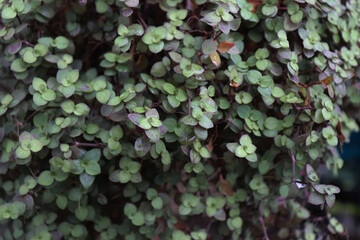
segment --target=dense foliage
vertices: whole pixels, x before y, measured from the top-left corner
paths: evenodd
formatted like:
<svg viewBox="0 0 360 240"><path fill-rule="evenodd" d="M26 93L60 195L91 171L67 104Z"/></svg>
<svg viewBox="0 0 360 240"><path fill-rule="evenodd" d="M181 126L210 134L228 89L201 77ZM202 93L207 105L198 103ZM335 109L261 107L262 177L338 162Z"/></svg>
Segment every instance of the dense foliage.
<svg viewBox="0 0 360 240"><path fill-rule="evenodd" d="M359 68L360 4L359 0L183 0L62 0L0 0L1 15L0 30L0 240L95 239L157 240L254 239L329 239L346 237L346 229L328 212L340 190L337 186L322 184L317 172L321 169L337 173L344 163L336 150L358 127L360 100Z"/></svg>

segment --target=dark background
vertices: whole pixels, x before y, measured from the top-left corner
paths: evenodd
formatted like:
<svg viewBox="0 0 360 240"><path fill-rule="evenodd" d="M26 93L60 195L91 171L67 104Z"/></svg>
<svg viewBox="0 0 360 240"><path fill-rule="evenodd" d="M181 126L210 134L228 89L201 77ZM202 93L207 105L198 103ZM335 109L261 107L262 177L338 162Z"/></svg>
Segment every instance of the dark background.
<svg viewBox="0 0 360 240"><path fill-rule="evenodd" d="M343 168L339 170L338 176L334 176L330 171L323 178L324 181L332 183L340 187L341 191L337 196L336 202L330 212L338 218L343 225L347 228L350 239L356 240L360 239L360 133L353 133L350 138L350 143L344 143L342 157L344 160L344 164Z"/></svg>

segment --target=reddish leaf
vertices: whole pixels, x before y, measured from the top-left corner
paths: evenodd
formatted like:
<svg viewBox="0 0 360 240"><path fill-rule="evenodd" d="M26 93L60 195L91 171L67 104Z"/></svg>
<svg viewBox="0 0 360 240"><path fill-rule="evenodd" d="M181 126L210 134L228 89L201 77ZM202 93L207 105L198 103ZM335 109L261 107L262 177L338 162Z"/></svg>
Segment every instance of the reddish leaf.
<svg viewBox="0 0 360 240"><path fill-rule="evenodd" d="M341 153L343 153L343 151L342 146L345 140L345 137L342 132L341 128L341 124L339 121L336 127L338 142L338 143Z"/></svg>
<svg viewBox="0 0 360 240"><path fill-rule="evenodd" d="M360 83L353 83L353 86L358 89L360 89Z"/></svg>
<svg viewBox="0 0 360 240"><path fill-rule="evenodd" d="M230 82L230 86L233 87L237 87L241 85L237 83L232 80Z"/></svg>
<svg viewBox="0 0 360 240"><path fill-rule="evenodd" d="M135 66L139 66L144 60L144 56L141 54L138 58L138 59L135 64Z"/></svg>
<svg viewBox="0 0 360 240"><path fill-rule="evenodd" d="M310 104L310 95L309 88L305 89L304 87L299 84L296 83L296 84L300 89L300 91L305 98L304 103L302 106L305 107L305 106L309 106Z"/></svg>
<svg viewBox="0 0 360 240"><path fill-rule="evenodd" d="M210 138L210 139L206 147L207 147L207 148L211 153L213 150L213 134Z"/></svg>
<svg viewBox="0 0 360 240"><path fill-rule="evenodd" d="M216 50L215 53L214 51L211 55L210 53L210 58L213 64L218 67L219 65L220 67L221 61L220 56Z"/></svg>
<svg viewBox="0 0 360 240"><path fill-rule="evenodd" d="M185 230L186 228L186 224L182 221L178 219L178 221L177 222L173 224L176 229L181 230Z"/></svg>
<svg viewBox="0 0 360 240"><path fill-rule="evenodd" d="M301 92L304 97L306 96L306 92L304 87L299 84L295 83L297 87L298 86L299 87Z"/></svg>
<svg viewBox="0 0 360 240"><path fill-rule="evenodd" d="M233 190L232 186L229 181L224 180L221 174L220 176L219 187L221 192L225 195L228 196L232 196L233 194Z"/></svg>
<svg viewBox="0 0 360 240"><path fill-rule="evenodd" d="M254 7L253 8L252 12L255 13L257 6L263 3L263 1L253 0L247 0L247 2L253 4Z"/></svg>
<svg viewBox="0 0 360 240"><path fill-rule="evenodd" d="M331 84L333 80L333 77L331 76L329 76L319 81L323 84L326 85L327 85Z"/></svg>
<svg viewBox="0 0 360 240"><path fill-rule="evenodd" d="M227 52L235 45L234 43L230 43L225 41L221 42L217 45L217 50L222 53L226 53Z"/></svg>

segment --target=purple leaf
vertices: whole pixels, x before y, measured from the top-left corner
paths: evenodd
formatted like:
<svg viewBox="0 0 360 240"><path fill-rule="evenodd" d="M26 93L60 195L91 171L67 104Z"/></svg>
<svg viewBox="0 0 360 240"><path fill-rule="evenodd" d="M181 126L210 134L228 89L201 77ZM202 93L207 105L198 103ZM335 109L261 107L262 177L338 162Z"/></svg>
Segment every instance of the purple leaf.
<svg viewBox="0 0 360 240"><path fill-rule="evenodd" d="M17 41L13 43L8 46L8 50L10 54L15 54L21 49L22 43L22 42L18 40L19 41Z"/></svg>
<svg viewBox="0 0 360 240"><path fill-rule="evenodd" d="M334 205L336 197L334 196L336 195L327 195L329 196L325 196L325 198L326 202L330 209L333 205Z"/></svg>
<svg viewBox="0 0 360 240"><path fill-rule="evenodd" d="M134 113L132 114L128 114L128 117L130 121L136 125L139 125L139 121L145 117L141 114L138 114Z"/></svg>
<svg viewBox="0 0 360 240"><path fill-rule="evenodd" d="M128 7L130 7L134 8L138 6L139 4L139 0L126 0L125 3Z"/></svg>
<svg viewBox="0 0 360 240"><path fill-rule="evenodd" d="M149 110L148 110L145 115L146 117L147 118L154 117L158 119L159 119L159 115L158 111L154 108L153 108Z"/></svg>
<svg viewBox="0 0 360 240"><path fill-rule="evenodd" d="M230 30L230 24L227 22L220 22L218 25L221 31L226 34L229 34Z"/></svg>
<svg viewBox="0 0 360 240"><path fill-rule="evenodd" d="M142 137L137 139L134 145L134 147L136 154L140 157L142 157L146 155L150 149L151 145L149 139L145 137Z"/></svg>
<svg viewBox="0 0 360 240"><path fill-rule="evenodd" d="M165 133L169 130L168 129L165 125L162 125L159 127L160 131L161 136L162 135L167 134Z"/></svg>
<svg viewBox="0 0 360 240"><path fill-rule="evenodd" d="M78 82L80 83L76 84L76 91L86 91L90 89L90 88L87 84L83 83Z"/></svg>
<svg viewBox="0 0 360 240"><path fill-rule="evenodd" d="M314 205L319 205L323 204L325 200L323 195L320 194L316 192L312 192L310 195L308 200L309 202L310 203Z"/></svg>
<svg viewBox="0 0 360 240"><path fill-rule="evenodd" d="M153 141L156 142L160 140L160 129L156 128L151 128L153 129L149 129L145 131L146 135Z"/></svg>
<svg viewBox="0 0 360 240"><path fill-rule="evenodd" d="M129 9L125 8L121 10L122 15L126 17L130 17L128 16L132 15L133 11L132 9L128 8Z"/></svg>
<svg viewBox="0 0 360 240"><path fill-rule="evenodd" d="M292 75L291 78L291 80L295 83L299 83L299 80L297 76L296 75Z"/></svg>

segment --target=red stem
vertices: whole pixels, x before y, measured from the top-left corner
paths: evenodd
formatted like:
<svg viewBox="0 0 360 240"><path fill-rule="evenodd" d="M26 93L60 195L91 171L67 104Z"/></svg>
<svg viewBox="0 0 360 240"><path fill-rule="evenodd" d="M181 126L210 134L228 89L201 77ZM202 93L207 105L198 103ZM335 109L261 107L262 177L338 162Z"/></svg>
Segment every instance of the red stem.
<svg viewBox="0 0 360 240"><path fill-rule="evenodd" d="M88 143L74 142L74 145L77 146L82 146L97 147L103 147L106 145L102 143Z"/></svg>

